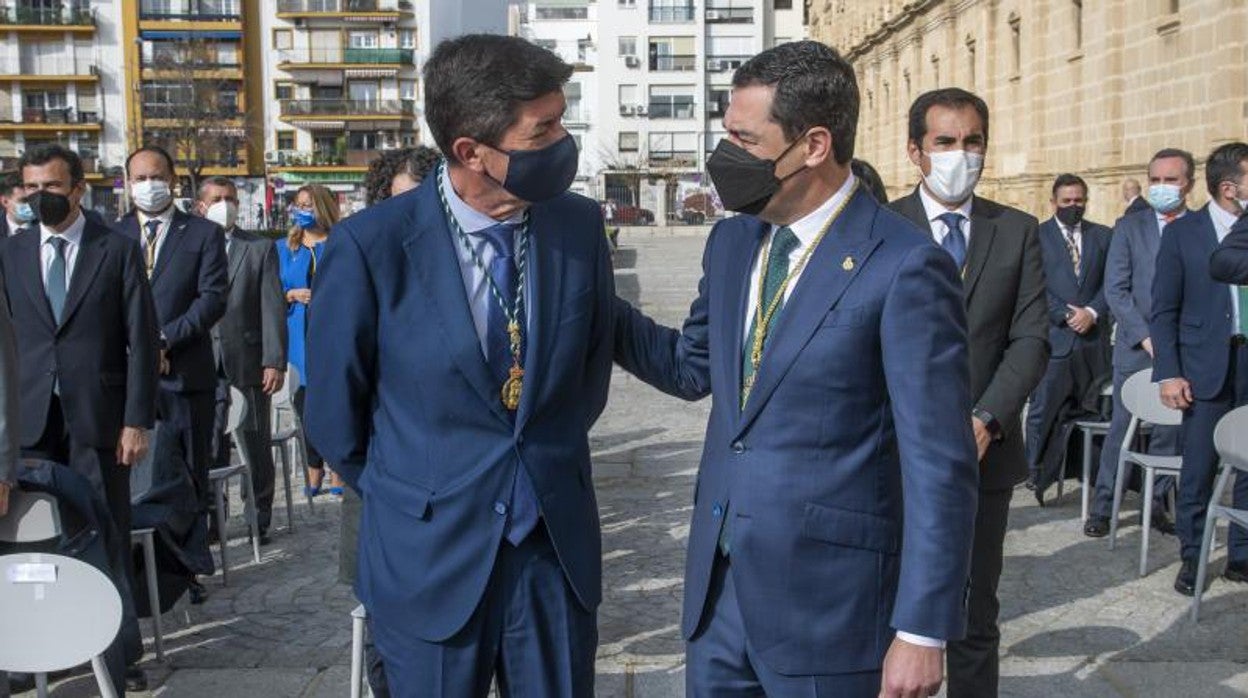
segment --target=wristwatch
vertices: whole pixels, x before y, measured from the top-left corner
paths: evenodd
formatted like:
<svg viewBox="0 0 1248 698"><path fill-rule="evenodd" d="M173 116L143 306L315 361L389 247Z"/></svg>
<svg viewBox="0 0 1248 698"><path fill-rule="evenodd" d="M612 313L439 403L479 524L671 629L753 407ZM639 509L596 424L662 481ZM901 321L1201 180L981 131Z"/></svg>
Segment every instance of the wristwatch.
<svg viewBox="0 0 1248 698"><path fill-rule="evenodd" d="M992 436L992 441L997 441L1002 439L1003 435L1001 426L997 419L989 412L979 407L972 408L972 416L984 423L987 429Z"/></svg>

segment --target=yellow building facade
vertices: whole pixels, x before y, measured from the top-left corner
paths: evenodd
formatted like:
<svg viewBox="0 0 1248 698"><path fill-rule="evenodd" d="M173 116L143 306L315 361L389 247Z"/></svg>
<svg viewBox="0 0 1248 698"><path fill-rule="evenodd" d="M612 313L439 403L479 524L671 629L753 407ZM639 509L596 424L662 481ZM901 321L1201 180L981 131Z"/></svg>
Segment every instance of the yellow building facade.
<svg viewBox="0 0 1248 698"><path fill-rule="evenodd" d="M862 98L856 156L875 164L894 197L910 191L920 176L906 156L908 107L920 93L937 87L960 86L985 98L991 113L988 156L979 193L1046 218L1051 214L1049 197L1051 181L1062 172L1082 175L1090 184L1089 218L1110 224L1124 209L1119 192L1123 178L1134 177L1146 187L1146 167L1151 154L1165 146L1191 150L1200 164L1211 149L1226 142L1248 140L1248 3L1243 0L821 0L808 0L811 37L837 48L855 66ZM1207 200L1202 167L1198 169L1192 204Z"/></svg>

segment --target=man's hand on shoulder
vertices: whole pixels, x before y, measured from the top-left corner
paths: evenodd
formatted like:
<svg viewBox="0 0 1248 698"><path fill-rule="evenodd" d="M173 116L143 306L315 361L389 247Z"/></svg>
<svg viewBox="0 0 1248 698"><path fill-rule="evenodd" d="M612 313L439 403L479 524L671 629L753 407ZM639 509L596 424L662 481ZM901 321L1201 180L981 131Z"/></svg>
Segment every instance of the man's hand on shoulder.
<svg viewBox="0 0 1248 698"><path fill-rule="evenodd" d="M944 674L944 650L939 647L930 647L913 644L899 638L895 638L884 660L880 698L926 698L937 694L943 682Z"/></svg>

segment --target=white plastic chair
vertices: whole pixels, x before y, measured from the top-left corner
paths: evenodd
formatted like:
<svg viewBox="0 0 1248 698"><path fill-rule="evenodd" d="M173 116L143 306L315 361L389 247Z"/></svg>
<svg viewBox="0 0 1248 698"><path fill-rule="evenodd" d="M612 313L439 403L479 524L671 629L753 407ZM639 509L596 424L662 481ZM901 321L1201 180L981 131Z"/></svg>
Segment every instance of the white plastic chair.
<svg viewBox="0 0 1248 698"><path fill-rule="evenodd" d="M365 607L361 604L351 612L352 622L351 686L350 691L350 698L362 698L362 694L366 689L369 695L372 696L371 689L366 687L363 674L364 654L364 637L367 614Z"/></svg>
<svg viewBox="0 0 1248 698"><path fill-rule="evenodd" d="M259 534L255 496L250 466L245 449L237 448L241 463L209 470L209 480L214 490L218 535L218 543L221 561L222 585L228 584L228 573L226 521L226 487L229 480L238 477L241 481L241 486L246 496L245 511L252 539L253 557L256 563L260 563ZM236 388L230 387L230 404L225 431L231 435L235 444L243 444L242 425L246 415L247 407L245 396Z"/></svg>
<svg viewBox="0 0 1248 698"><path fill-rule="evenodd" d="M305 484L309 481L307 470L307 457L304 451L302 420L294 406L293 396L301 385L301 377L297 368L292 364L288 364L287 376L282 388L272 396L271 428L272 432L270 443L273 451L275 464L280 462L286 497L286 504L288 519L288 530L293 531L293 503L291 482L294 467L297 463L303 467ZM314 507L313 499L310 494L306 497L310 512Z"/></svg>
<svg viewBox="0 0 1248 698"><path fill-rule="evenodd" d="M1215 529L1218 519L1227 519L1233 524L1248 527L1248 510L1238 509L1220 504L1233 476L1248 477L1248 405L1231 411L1218 422L1214 434L1214 445L1221 458L1220 473L1208 506L1201 548L1197 566L1197 579L1191 610L1192 622L1198 621L1201 600L1205 587L1209 559L1213 546Z"/></svg>
<svg viewBox="0 0 1248 698"><path fill-rule="evenodd" d="M1122 385L1122 402L1131 417L1123 442L1117 466L1114 496L1110 522L1110 549L1115 549L1119 517L1126 480L1127 464L1135 465L1142 470L1142 530L1139 571L1140 576L1146 575L1155 479L1165 475L1179 475L1182 464L1182 456L1148 454L1130 449L1142 424L1161 426L1179 426L1182 421L1182 412L1165 406L1160 399L1159 387L1151 382L1151 368L1131 375Z"/></svg>
<svg viewBox="0 0 1248 698"><path fill-rule="evenodd" d="M137 528L130 531L131 545L139 545L143 551L146 582L149 606L153 623L153 644L158 661L164 662L162 617L160 605L159 583L155 557L155 528Z"/></svg>
<svg viewBox="0 0 1248 698"><path fill-rule="evenodd" d="M60 537L62 529L56 497L38 492L29 492L18 489L10 489L8 514L0 518L0 541L11 543L33 543L46 541Z"/></svg>

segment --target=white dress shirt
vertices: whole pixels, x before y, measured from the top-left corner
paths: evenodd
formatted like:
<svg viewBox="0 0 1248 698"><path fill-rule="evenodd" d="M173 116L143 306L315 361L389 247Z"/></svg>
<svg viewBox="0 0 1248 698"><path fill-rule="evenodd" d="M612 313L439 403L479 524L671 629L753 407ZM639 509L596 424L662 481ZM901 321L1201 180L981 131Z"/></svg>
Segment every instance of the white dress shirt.
<svg viewBox="0 0 1248 698"><path fill-rule="evenodd" d="M6 215L9 236L14 236L22 229L34 225L33 223L27 224L20 223L11 217Z"/></svg>
<svg viewBox="0 0 1248 698"><path fill-rule="evenodd" d="M1208 206L1215 230L1218 242L1223 241L1237 221L1238 217L1226 211L1214 202L1210 202ZM1239 333L1241 309L1239 305L1239 296L1236 285L1228 285L1229 291L1232 303L1232 336Z"/></svg>
<svg viewBox="0 0 1248 698"><path fill-rule="evenodd" d="M1158 223L1159 235L1163 232L1168 223L1173 221L1167 219L1165 214L1155 212L1155 216ZM1174 216L1173 220L1176 220L1182 217L1188 213L1188 209L1184 208L1181 212Z"/></svg>
<svg viewBox="0 0 1248 698"><path fill-rule="evenodd" d="M65 231L59 234L46 226L40 225L41 235L40 255L42 279L46 290L50 268L56 256L56 249L49 241L57 235L67 241L65 248L66 276L67 291L72 278L86 222L85 214L79 211L75 220Z"/></svg>
<svg viewBox="0 0 1248 698"><path fill-rule="evenodd" d="M168 236L175 209L171 204L166 210L154 216L150 216L142 211L137 211L137 217L139 224L139 230L141 247L146 261L148 243L147 238L148 232L147 225L150 220L159 220L161 224L156 235L154 261L158 260L163 245Z"/></svg>
<svg viewBox="0 0 1248 698"><path fill-rule="evenodd" d="M485 268L481 269L456 233L451 231L452 243L457 256L474 325L484 356L489 357L488 341L490 306L497 303L489 287L488 269L495 256L494 247L484 235L473 235L501 222L517 224L523 220L523 213L519 213L504 221L498 221L474 209L460 198L449 181L449 175L443 173L439 178L439 184L446 197L450 210L456 221L472 242ZM531 328L533 315L529 301L532 296L533 261L531 234L524 292L526 323ZM519 231L517 227L516 236L518 245Z"/></svg>
<svg viewBox="0 0 1248 698"><path fill-rule="evenodd" d="M973 196L966 199L957 209L951 210L947 208L928 193L924 187L920 185L919 190L920 198L935 241L939 245L943 247L943 243L949 232L949 228L938 218L945 213L960 213L965 219L961 226L969 254L971 235L971 215Z"/></svg>
<svg viewBox="0 0 1248 698"><path fill-rule="evenodd" d="M809 214L788 226L800 242L790 253L789 270L794 271L798 262L823 228L832 214L850 194L855 181L854 175L850 174L842 186L825 203ZM743 346L748 346L752 340L750 332L757 311L756 306L760 295L759 278L761 267L766 263L761 247L751 268L749 279L749 292L744 325ZM784 302L786 303L796 287L802 274L802 270L798 270L785 290ZM775 234L781 226L772 225L769 234L769 241L774 241ZM766 247L770 250L770 242Z"/></svg>

